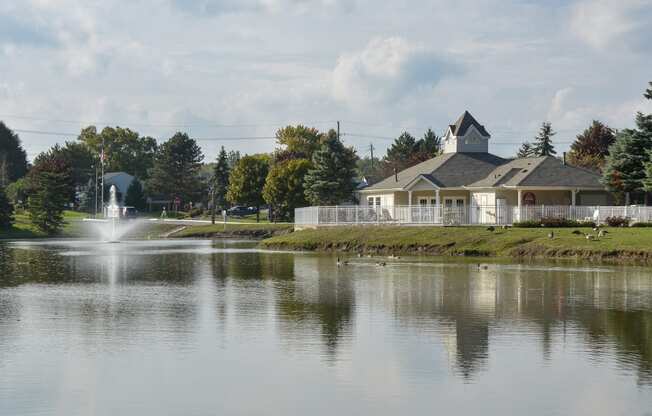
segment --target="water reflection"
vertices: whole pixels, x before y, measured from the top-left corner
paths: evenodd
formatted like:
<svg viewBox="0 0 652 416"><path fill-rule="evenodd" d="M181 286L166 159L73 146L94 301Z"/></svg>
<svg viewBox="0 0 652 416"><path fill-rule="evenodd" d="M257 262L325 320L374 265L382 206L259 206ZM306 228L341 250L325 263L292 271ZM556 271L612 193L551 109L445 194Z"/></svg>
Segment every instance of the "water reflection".
<svg viewBox="0 0 652 416"><path fill-rule="evenodd" d="M356 386L382 402L395 393L402 399L419 392L419 385L438 386L441 382L469 384L504 380L522 371L550 382L571 367L578 372L598 372L608 387L627 377L643 389L636 400L652 401L652 278L649 269L639 268L491 264L484 268L475 264L407 259L392 261L385 267L376 266L374 259L353 259L347 267L338 267L333 256L259 251L247 242L137 242L96 245L80 242L0 244L0 404L0 414L16 413L15 387L33 383L34 367L62 353L77 352L91 365L115 360L115 352L143 354L158 365L187 356L188 366L176 369L190 378L199 373L214 383L226 383L237 372L256 385L262 367L276 374L286 372L297 378L284 380L296 389L304 388L302 368L311 368L311 381L325 389ZM562 381L552 390L561 397L569 386ZM58 367L50 370L53 383L62 375ZM129 375L131 368L123 363L119 370ZM402 390L404 382L413 386L409 393ZM46 400L40 389L35 396ZM391 410L380 406L380 414Z"/></svg>

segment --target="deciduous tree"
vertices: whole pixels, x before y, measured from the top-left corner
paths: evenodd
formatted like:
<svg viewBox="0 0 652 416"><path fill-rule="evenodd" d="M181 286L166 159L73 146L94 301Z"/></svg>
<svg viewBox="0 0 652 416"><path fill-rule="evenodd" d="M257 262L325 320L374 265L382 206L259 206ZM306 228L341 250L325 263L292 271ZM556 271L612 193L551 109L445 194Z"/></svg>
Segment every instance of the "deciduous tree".
<svg viewBox="0 0 652 416"><path fill-rule="evenodd" d="M0 184L0 229L8 230L12 225L14 221L14 210L13 206L10 202L5 192L4 186Z"/></svg>
<svg viewBox="0 0 652 416"><path fill-rule="evenodd" d="M235 204L240 204L249 206L253 206L257 208L257 223L260 219L259 211L260 206L264 204L263 190L269 170L270 159L268 155L249 155L241 158L231 172L229 178L229 185L227 193L227 200Z"/></svg>
<svg viewBox="0 0 652 416"><path fill-rule="evenodd" d="M307 205L304 186L304 178L312 165L310 161L306 159L294 159L275 164L271 169L267 177L263 190L263 197L273 210L275 218L286 220L292 220L294 217L294 209Z"/></svg>
<svg viewBox="0 0 652 416"><path fill-rule="evenodd" d="M568 155L568 160L570 164L594 170L601 171L604 165L605 158L609 153L609 148L615 141L615 131L599 121L594 120L591 126L583 131L571 145L570 151Z"/></svg>
<svg viewBox="0 0 652 416"><path fill-rule="evenodd" d="M277 150L276 159L280 161L292 159L311 159L314 152L319 148L322 141L325 136L315 128L299 125L293 126L289 125L276 131L276 139L281 148Z"/></svg>

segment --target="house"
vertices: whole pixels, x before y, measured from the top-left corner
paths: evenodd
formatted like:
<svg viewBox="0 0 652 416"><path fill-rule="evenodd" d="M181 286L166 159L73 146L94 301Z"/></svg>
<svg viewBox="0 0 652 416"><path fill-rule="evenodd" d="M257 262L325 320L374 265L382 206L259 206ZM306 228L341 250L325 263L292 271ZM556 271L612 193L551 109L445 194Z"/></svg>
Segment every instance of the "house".
<svg viewBox="0 0 652 416"><path fill-rule="evenodd" d="M124 200L126 196L128 188L136 178L133 176L125 172L108 172L103 177L103 182L105 187L107 188L115 184L117 193L116 195L117 201L119 205L124 205Z"/></svg>
<svg viewBox="0 0 652 416"><path fill-rule="evenodd" d="M542 157L507 159L489 153L490 133L466 110L453 125L449 126L443 139L443 154L399 172L379 182L358 191L360 205L377 207L404 206L456 208L470 212L476 217L472 222L497 222L496 217L503 207L542 206L611 205L612 198L600 181L600 175L588 170L568 165L564 161L554 157Z"/></svg>

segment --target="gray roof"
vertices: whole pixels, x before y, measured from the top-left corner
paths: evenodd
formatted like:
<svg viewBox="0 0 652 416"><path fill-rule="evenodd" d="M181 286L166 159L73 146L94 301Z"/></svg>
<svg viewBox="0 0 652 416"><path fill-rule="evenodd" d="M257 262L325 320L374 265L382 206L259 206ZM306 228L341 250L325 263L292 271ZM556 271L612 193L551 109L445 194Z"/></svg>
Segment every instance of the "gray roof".
<svg viewBox="0 0 652 416"><path fill-rule="evenodd" d="M483 136L490 136L483 126L466 110L457 120L454 124L449 126L453 135L456 136L461 136L465 135L467 131L470 126L474 126Z"/></svg>
<svg viewBox="0 0 652 416"><path fill-rule="evenodd" d="M604 188L600 181L600 175L585 169L565 164L557 158L551 157L523 158L507 160L488 153L448 153L421 163L398 173L398 182L393 175L372 186L365 188L365 190L378 190L403 188L419 177L423 176L441 188L462 186L490 188L504 186L524 186L596 188L600 190Z"/></svg>
<svg viewBox="0 0 652 416"><path fill-rule="evenodd" d="M419 176L423 175L439 187L460 187L485 177L499 165L504 164L506 160L488 153L446 153L413 166L398 173L396 179L393 175L365 189L371 190L403 188Z"/></svg>

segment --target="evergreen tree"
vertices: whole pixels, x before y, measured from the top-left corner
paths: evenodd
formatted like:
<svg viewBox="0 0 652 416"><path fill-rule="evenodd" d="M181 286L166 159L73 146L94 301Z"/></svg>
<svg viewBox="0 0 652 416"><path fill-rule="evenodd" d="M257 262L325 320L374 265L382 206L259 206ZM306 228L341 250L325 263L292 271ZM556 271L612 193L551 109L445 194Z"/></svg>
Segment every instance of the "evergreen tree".
<svg viewBox="0 0 652 416"><path fill-rule="evenodd" d="M442 148L441 137L437 136L431 129L428 129L420 140L417 141L415 146L416 150L415 154L413 155L411 164L415 164L424 161L428 160L441 154Z"/></svg>
<svg viewBox="0 0 652 416"><path fill-rule="evenodd" d="M146 206L146 201L145 196L142 185L138 179L134 178L127 190L125 197L125 205L134 207L138 210L144 210Z"/></svg>
<svg viewBox="0 0 652 416"><path fill-rule="evenodd" d="M416 139L407 132L403 132L394 142L388 150L385 159L385 163L400 171L412 165L413 164L414 156L418 149Z"/></svg>
<svg viewBox="0 0 652 416"><path fill-rule="evenodd" d="M652 148L652 138L633 129L627 129L617 134L615 141L609 150L609 154L606 158L603 174L603 182L609 190L620 194L625 193L644 191L644 181L646 178L646 165L648 162L648 150Z"/></svg>
<svg viewBox="0 0 652 416"><path fill-rule="evenodd" d="M537 157L548 156L554 156L556 152L552 143L552 136L556 134L552 129L550 122L543 122L538 135L535 137L534 142L532 148L533 156Z"/></svg>
<svg viewBox="0 0 652 416"><path fill-rule="evenodd" d="M215 215L217 207L220 207L226 210L227 198L226 198L228 189L230 170L228 156L223 146L222 146L217 159L214 169L212 181L213 192L212 193L212 222L215 223Z"/></svg>
<svg viewBox="0 0 652 416"><path fill-rule="evenodd" d="M652 100L652 82L649 82L649 86L651 86L645 90L647 91L644 93L644 97L648 99Z"/></svg>
<svg viewBox="0 0 652 416"><path fill-rule="evenodd" d="M184 203L196 201L200 198L203 186L200 176L201 163L204 157L200 148L194 139L192 139L185 133L178 132L171 138L161 145L154 162L147 185L149 194L159 194L168 198L179 197Z"/></svg>
<svg viewBox="0 0 652 416"><path fill-rule="evenodd" d="M307 205L304 186L304 178L312 166L311 162L306 159L293 159L274 165L268 174L263 191L264 200L273 208L275 218L286 220L292 220L294 217L294 209L300 207Z"/></svg>
<svg viewBox="0 0 652 416"><path fill-rule="evenodd" d="M4 186L21 178L27 173L28 164L27 163L27 156L25 151L22 147L19 137L0 120L0 185Z"/></svg>
<svg viewBox="0 0 652 416"><path fill-rule="evenodd" d="M29 173L30 188L29 201L29 213L31 222L40 230L48 234L55 234L64 223L63 214L66 204L69 200L69 191L72 186L72 175L70 166L63 160L45 156L39 158Z"/></svg>
<svg viewBox="0 0 652 416"><path fill-rule="evenodd" d="M578 135L575 141L571 146L568 156L569 163L573 165L600 171L603 167L605 158L609 153L609 147L615 142L615 134L613 130L601 122L594 120L591 126L585 130L582 134Z"/></svg>
<svg viewBox="0 0 652 416"><path fill-rule="evenodd" d="M533 157L534 153L532 144L526 141L521 146L518 151L516 156L519 158L524 158Z"/></svg>
<svg viewBox="0 0 652 416"><path fill-rule="evenodd" d="M227 194L227 200L235 204L241 204L249 206L253 206L257 208L257 223L260 219L259 211L260 206L264 204L263 191L265 181L269 171L269 156L265 155L253 155L242 157L231 172L229 178L229 184Z"/></svg>
<svg viewBox="0 0 652 416"><path fill-rule="evenodd" d="M306 199L313 205L336 205L350 198L355 188L354 181L357 157L353 149L345 147L341 141L335 136L329 135L324 142L319 150L314 153L313 160L313 168L306 173L304 186Z"/></svg>
<svg viewBox="0 0 652 416"><path fill-rule="evenodd" d="M4 186L0 184L0 229L8 230L12 225L14 221L14 210L13 206L10 202L6 195Z"/></svg>

